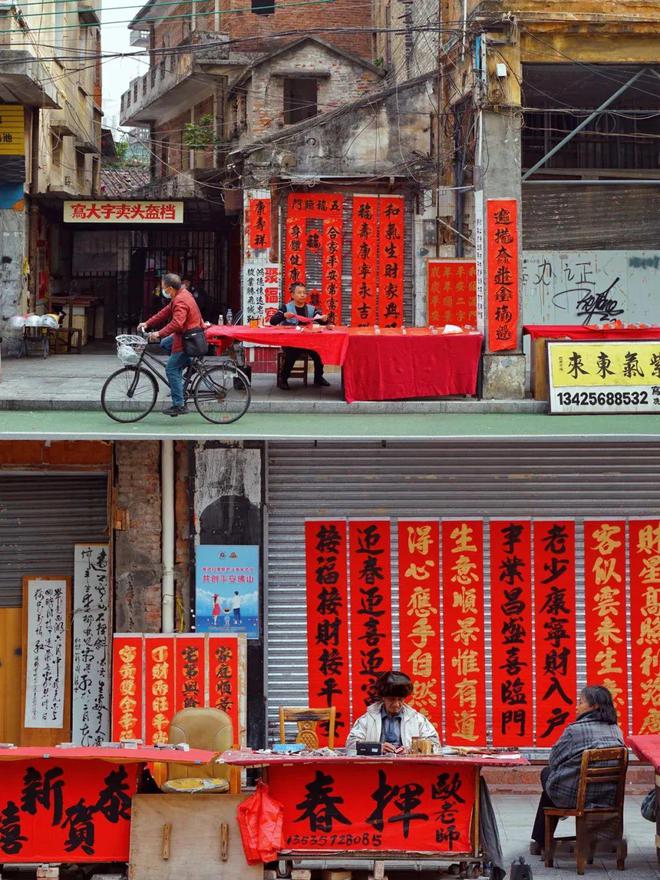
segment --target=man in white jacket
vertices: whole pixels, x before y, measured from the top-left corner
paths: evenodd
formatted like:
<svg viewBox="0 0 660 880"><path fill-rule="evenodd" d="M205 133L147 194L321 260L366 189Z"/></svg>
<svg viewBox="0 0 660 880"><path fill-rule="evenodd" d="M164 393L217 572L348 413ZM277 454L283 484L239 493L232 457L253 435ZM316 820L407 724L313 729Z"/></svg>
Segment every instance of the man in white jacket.
<svg viewBox="0 0 660 880"><path fill-rule="evenodd" d="M382 674L377 683L377 693L380 699L368 707L367 712L356 720L347 738L346 752L355 753L357 742L381 742L384 753L393 753L410 750L413 737L419 737L429 740L436 748L440 745L437 731L425 716L413 709L405 703L405 699L412 694L413 686L409 676L396 670Z"/></svg>

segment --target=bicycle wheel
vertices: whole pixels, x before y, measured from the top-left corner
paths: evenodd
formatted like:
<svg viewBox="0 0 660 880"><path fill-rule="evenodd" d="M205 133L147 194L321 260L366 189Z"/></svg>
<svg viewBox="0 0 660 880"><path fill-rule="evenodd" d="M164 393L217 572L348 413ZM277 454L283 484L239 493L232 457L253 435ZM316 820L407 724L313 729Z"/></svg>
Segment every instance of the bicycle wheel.
<svg viewBox="0 0 660 880"><path fill-rule="evenodd" d="M217 424L228 424L237 420L246 412L250 405L251 395L250 387L243 373L229 365L220 365L208 369L204 368L199 371L199 377L195 384L194 391L194 399L197 410L208 421Z"/></svg>
<svg viewBox="0 0 660 880"><path fill-rule="evenodd" d="M154 408L157 398L157 384L153 375L147 370L134 367L125 367L113 373L106 381L101 392L101 404L106 414L115 421L124 423L137 422L146 416Z"/></svg>

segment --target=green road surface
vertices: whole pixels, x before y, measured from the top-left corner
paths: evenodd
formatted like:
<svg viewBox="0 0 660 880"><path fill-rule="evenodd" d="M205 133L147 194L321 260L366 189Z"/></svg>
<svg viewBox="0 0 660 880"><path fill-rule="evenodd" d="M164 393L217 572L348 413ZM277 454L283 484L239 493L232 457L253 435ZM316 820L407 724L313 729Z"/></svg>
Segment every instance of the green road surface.
<svg viewBox="0 0 660 880"><path fill-rule="evenodd" d="M157 439L166 438L189 439L283 440L290 439L366 440L395 438L443 441L458 438L484 441L498 439L590 442L594 437L619 441L657 441L660 437L660 417L656 415L551 416L540 414L323 414L249 413L237 422L223 427L207 423L197 413L172 419L159 413L152 413L142 421L132 425L117 424L99 411L17 411L1 410L0 415L0 439Z"/></svg>

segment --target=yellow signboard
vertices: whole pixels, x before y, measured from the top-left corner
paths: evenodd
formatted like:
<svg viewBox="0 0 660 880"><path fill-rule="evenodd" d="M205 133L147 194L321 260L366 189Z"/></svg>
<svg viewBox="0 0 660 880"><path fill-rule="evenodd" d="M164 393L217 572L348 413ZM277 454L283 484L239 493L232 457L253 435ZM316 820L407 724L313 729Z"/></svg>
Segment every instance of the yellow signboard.
<svg viewBox="0 0 660 880"><path fill-rule="evenodd" d="M22 105L6 104L0 104L0 155L14 155L12 156L24 155L25 150L24 141L24 109Z"/></svg>
<svg viewBox="0 0 660 880"><path fill-rule="evenodd" d="M583 342L577 341L549 342L548 349L550 388L550 408L552 413L607 412L660 412L660 341L644 340Z"/></svg>
<svg viewBox="0 0 660 880"><path fill-rule="evenodd" d="M182 223L184 218L184 203L180 201L144 201L65 201L63 207L63 219L65 223Z"/></svg>

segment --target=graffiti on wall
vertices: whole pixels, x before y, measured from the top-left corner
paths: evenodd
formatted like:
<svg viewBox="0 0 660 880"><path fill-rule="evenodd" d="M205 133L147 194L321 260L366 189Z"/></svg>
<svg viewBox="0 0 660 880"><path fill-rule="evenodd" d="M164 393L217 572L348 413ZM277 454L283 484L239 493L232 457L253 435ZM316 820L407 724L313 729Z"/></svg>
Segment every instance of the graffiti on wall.
<svg viewBox="0 0 660 880"><path fill-rule="evenodd" d="M660 319L657 307L657 291L660 280L660 251L552 251L539 250L523 252L523 319L525 324L557 324L580 325L596 324L619 320L625 323L657 324Z"/></svg>

